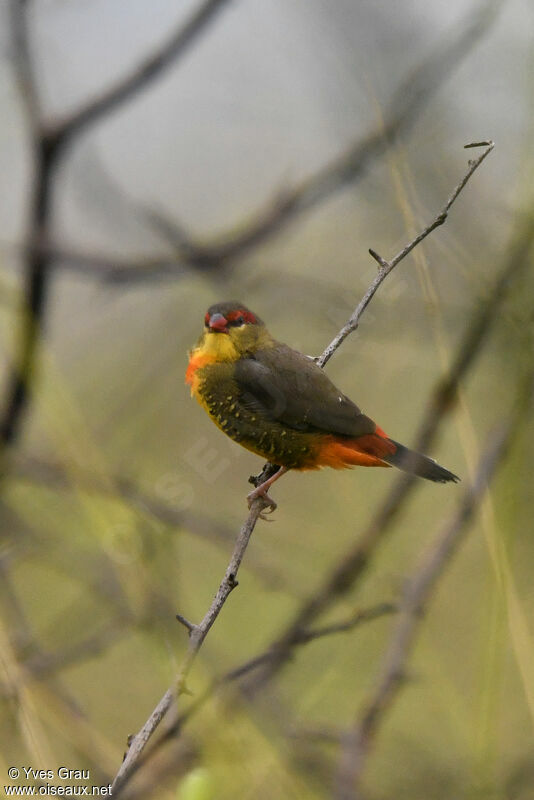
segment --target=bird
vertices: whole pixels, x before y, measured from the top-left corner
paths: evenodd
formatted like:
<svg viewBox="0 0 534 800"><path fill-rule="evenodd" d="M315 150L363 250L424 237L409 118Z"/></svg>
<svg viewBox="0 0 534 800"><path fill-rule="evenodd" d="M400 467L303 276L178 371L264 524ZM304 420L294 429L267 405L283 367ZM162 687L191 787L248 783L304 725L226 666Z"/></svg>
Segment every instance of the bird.
<svg viewBox="0 0 534 800"><path fill-rule="evenodd" d="M273 483L289 470L313 470L328 466L337 469L356 466L377 467L393 467L437 483L458 482L459 478L434 460L410 449L391 438L349 398L339 390L313 359L274 339L261 319L241 302L231 301L212 304L205 314L203 332L189 355L186 377L191 393L223 432L240 445L276 465L277 471L247 495L248 505L261 495L272 511L277 506L267 493Z"/></svg>

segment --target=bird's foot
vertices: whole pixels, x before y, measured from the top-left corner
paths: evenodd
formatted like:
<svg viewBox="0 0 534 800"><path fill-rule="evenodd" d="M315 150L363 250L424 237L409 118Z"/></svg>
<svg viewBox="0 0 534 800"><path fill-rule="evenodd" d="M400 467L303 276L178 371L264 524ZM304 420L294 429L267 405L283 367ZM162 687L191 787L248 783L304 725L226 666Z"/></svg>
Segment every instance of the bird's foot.
<svg viewBox="0 0 534 800"><path fill-rule="evenodd" d="M250 510L253 501L261 497L264 503L264 507L259 514L259 518L265 521L274 521L267 518L266 515L271 514L276 510L277 506L276 502L267 494L269 486L266 481L265 483L260 485L247 495L247 503Z"/></svg>

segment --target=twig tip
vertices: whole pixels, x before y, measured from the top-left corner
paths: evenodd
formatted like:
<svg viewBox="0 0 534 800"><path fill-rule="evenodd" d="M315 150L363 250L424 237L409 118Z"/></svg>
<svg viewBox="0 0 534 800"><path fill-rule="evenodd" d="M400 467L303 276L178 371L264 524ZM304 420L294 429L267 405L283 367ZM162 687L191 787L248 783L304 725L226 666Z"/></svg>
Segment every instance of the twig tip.
<svg viewBox="0 0 534 800"><path fill-rule="evenodd" d="M377 261L380 267L384 269L390 266L389 263L374 250L371 248L369 248L369 253L372 257L373 259Z"/></svg>
<svg viewBox="0 0 534 800"><path fill-rule="evenodd" d="M191 633L195 630L197 626L196 625L192 623L183 616L182 615L177 613L176 615L176 619Z"/></svg>
<svg viewBox="0 0 534 800"><path fill-rule="evenodd" d="M464 149L480 147L487 147L491 149L496 145L492 140L483 140L469 143L464 145Z"/></svg>

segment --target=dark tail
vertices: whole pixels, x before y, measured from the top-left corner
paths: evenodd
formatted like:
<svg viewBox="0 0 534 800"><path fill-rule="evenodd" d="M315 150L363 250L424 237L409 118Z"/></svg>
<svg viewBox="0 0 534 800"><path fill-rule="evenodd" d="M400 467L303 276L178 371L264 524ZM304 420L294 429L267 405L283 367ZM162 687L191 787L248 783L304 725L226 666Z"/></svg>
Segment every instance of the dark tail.
<svg viewBox="0 0 534 800"><path fill-rule="evenodd" d="M448 470L438 464L435 460L411 450L395 441L390 439L396 448L394 453L382 456L384 461L404 471L435 482L445 483L448 482L458 482L460 478Z"/></svg>

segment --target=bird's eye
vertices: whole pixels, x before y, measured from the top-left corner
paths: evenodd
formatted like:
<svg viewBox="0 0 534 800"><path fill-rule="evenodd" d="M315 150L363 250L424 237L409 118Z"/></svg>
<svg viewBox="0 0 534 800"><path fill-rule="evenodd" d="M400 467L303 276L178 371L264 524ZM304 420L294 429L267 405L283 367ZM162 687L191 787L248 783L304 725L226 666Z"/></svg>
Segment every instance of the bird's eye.
<svg viewBox="0 0 534 800"><path fill-rule="evenodd" d="M227 318L229 326L234 327L240 327L244 325L247 321L246 317L244 313L237 311L235 311L228 314Z"/></svg>

